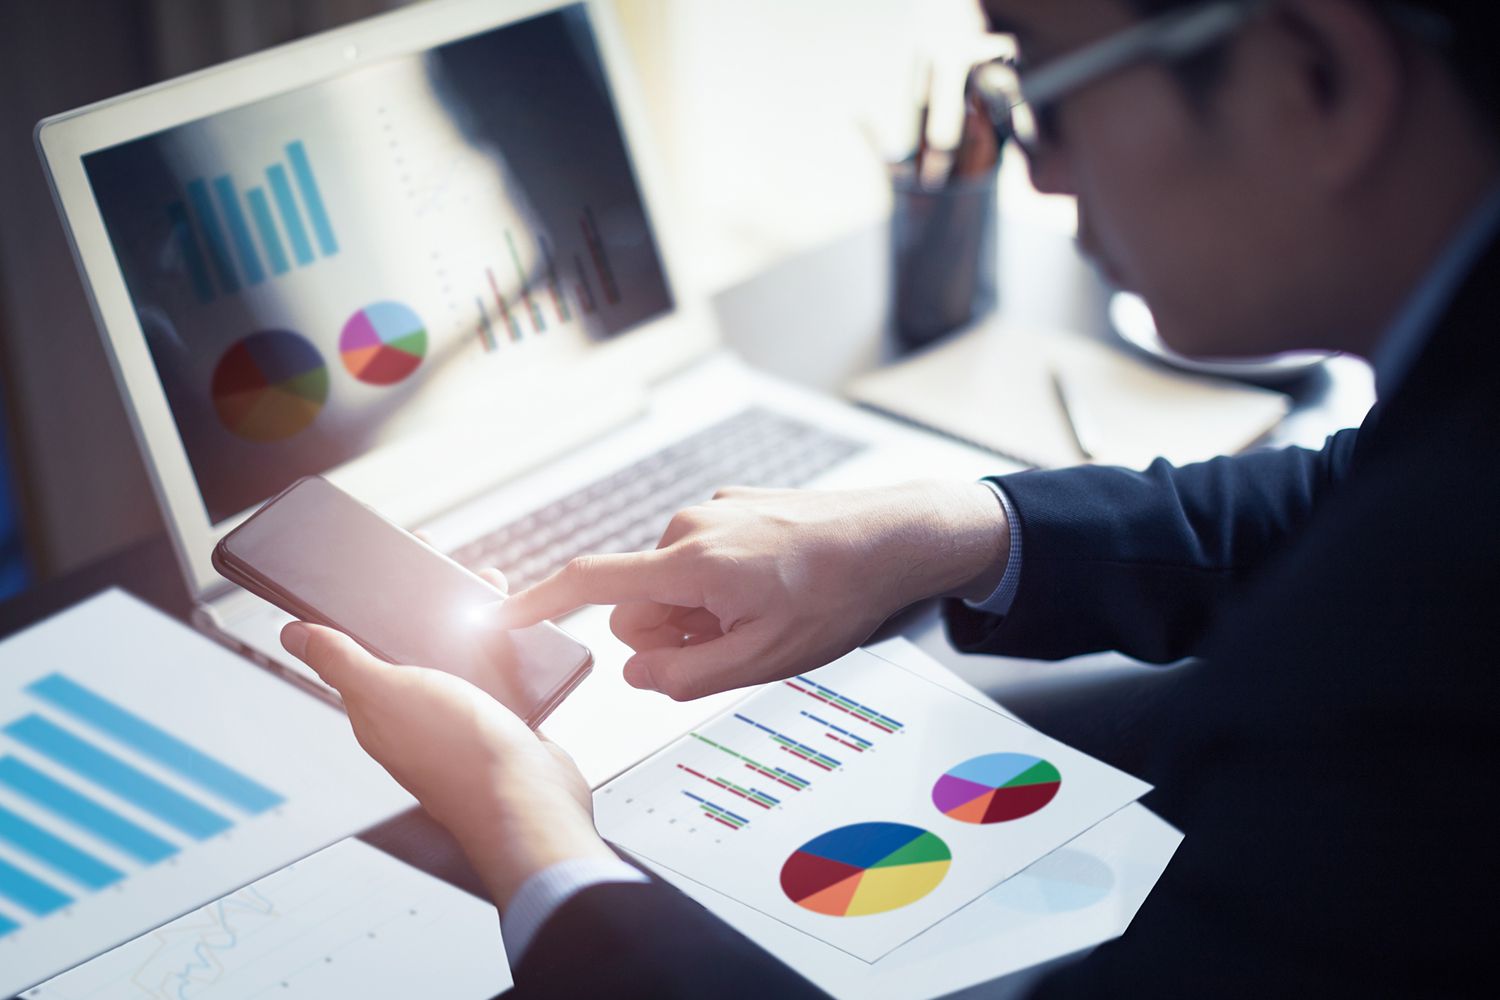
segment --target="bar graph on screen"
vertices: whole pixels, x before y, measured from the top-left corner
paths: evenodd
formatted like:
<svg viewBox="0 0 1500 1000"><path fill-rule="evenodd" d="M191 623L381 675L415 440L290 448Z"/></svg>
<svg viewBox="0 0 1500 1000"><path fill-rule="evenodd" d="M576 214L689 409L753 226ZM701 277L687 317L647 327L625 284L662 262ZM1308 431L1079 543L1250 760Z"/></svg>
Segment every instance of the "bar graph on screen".
<svg viewBox="0 0 1500 1000"><path fill-rule="evenodd" d="M21 715L0 725L0 939L21 929L28 917L45 917L86 895L113 887L134 873L174 858L187 846L223 835L244 818L274 810L285 799L278 793L62 673L50 673L23 687L27 704Z"/></svg>
<svg viewBox="0 0 1500 1000"><path fill-rule="evenodd" d="M271 164L264 169L265 183L240 191L230 173L187 181L185 200L171 201L166 210L174 244L197 300L206 304L223 294L232 294L315 262L317 256L330 257L339 253L338 241L305 145L300 138L284 145L285 161Z"/></svg>
<svg viewBox="0 0 1500 1000"><path fill-rule="evenodd" d="M608 255L592 227L592 209L586 209L580 216L581 231L588 235L594 277L585 269L581 256L574 255L574 279L570 287L563 282L552 242L540 232L523 232L520 237L510 228L500 233L506 250L499 278L494 265L483 267L485 282L483 293L474 296L478 319L473 330L484 353L493 353L505 344L518 344L526 339L547 334L550 328L561 327L597 310L591 282L598 281L610 304L618 304L619 296Z"/></svg>

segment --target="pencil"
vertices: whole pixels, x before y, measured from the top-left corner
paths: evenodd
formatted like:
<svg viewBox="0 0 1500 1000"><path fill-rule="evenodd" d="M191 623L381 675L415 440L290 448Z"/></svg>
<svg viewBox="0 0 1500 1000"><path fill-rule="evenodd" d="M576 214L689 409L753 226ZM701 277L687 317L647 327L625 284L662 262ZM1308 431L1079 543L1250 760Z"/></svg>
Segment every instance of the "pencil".
<svg viewBox="0 0 1500 1000"><path fill-rule="evenodd" d="M1069 394L1059 371L1054 367L1050 372L1051 383L1068 429L1080 454L1085 461L1092 461L1096 456L1085 441L1085 431L1080 425L1082 421L1076 403L1070 402Z"/></svg>

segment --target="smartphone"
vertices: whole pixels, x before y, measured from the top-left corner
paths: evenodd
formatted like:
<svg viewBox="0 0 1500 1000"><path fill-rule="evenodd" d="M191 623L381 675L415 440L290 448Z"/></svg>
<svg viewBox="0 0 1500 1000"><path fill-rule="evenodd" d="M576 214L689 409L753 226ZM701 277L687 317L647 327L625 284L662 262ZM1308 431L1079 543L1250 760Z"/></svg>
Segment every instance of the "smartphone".
<svg viewBox="0 0 1500 1000"><path fill-rule="evenodd" d="M504 596L490 584L321 477L309 476L295 482L219 541L211 558L220 574L299 619L336 628L385 661L440 669L471 681L535 728L592 670L591 650L550 622L507 632L486 626L482 610Z"/></svg>

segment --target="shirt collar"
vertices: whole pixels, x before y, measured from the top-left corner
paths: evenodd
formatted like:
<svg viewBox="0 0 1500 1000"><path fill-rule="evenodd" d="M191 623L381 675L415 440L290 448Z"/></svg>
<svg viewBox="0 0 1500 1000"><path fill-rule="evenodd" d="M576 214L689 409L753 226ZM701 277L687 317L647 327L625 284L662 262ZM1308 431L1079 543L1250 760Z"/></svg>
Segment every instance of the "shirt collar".
<svg viewBox="0 0 1500 1000"><path fill-rule="evenodd" d="M1463 223L1411 293L1378 342L1370 360L1375 371L1377 398L1388 399L1403 380L1433 331L1442 313L1480 255L1491 242L1500 226L1500 185L1496 185Z"/></svg>

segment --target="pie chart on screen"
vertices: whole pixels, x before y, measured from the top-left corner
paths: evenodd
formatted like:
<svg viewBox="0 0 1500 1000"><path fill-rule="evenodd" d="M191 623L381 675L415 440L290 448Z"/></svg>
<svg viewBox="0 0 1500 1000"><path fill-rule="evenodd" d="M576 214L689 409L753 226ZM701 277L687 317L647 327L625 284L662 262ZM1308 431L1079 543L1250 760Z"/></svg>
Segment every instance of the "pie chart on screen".
<svg viewBox="0 0 1500 1000"><path fill-rule="evenodd" d="M1017 753L996 753L973 758L950 769L938 779L932 790L932 799L935 806L952 819L974 824L990 824L1019 819L1039 811L1055 797L1061 785L1061 775L1051 763L1039 757Z"/></svg>
<svg viewBox="0 0 1500 1000"><path fill-rule="evenodd" d="M387 386L402 382L420 366L427 350L428 336L422 320L411 308L399 302L381 301L367 306L354 313L343 326L339 341L339 349L344 366L356 379L374 385Z"/></svg>
<svg viewBox="0 0 1500 1000"><path fill-rule="evenodd" d="M936 888L948 872L953 857L945 842L934 834L915 826L886 822L868 822L841 827L810 840L786 860L779 876L782 890L790 900L805 909L832 917L852 917L886 912L914 903Z"/></svg>
<svg viewBox="0 0 1500 1000"><path fill-rule="evenodd" d="M254 442L275 442L294 436L312 423L328 400L329 372L323 357L307 339L291 331L273 329L254 332L233 344L218 361L212 377L210 395L219 420L233 434Z"/></svg>

